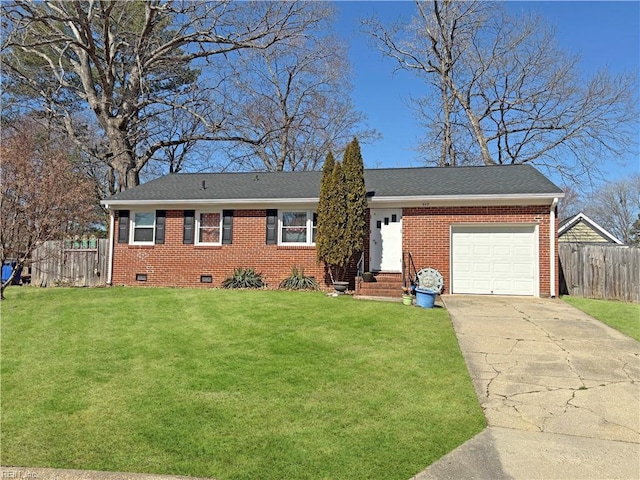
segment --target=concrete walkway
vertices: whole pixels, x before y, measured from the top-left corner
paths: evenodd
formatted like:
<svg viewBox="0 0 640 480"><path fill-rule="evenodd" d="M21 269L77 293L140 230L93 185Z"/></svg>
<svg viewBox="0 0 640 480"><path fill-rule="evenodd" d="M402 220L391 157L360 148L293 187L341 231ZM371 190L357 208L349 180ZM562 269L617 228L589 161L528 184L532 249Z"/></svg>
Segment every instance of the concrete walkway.
<svg viewBox="0 0 640 480"><path fill-rule="evenodd" d="M443 300L449 312L478 396L488 422L488 428L476 437L433 464L413 479L640 479L640 343L626 336L559 300L518 297L468 296L445 296Z"/></svg>

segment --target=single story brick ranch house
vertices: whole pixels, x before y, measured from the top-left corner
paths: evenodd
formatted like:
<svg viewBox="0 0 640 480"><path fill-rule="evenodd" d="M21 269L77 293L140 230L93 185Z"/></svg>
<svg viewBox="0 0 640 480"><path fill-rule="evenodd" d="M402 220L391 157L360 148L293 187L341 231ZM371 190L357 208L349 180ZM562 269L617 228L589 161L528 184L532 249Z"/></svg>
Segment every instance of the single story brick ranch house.
<svg viewBox="0 0 640 480"><path fill-rule="evenodd" d="M410 267L419 270L427 267L439 271L444 279L443 293L557 296L558 286L556 206L563 191L530 165L506 166L365 169L370 231L365 246L363 271L370 271L397 281L397 297ZM276 287L296 265L329 289L331 283L323 265L317 264L315 248L316 211L322 173L318 171L299 172L170 174L107 198L102 203L110 212L108 284L195 287L217 287L237 268L254 268L263 274L268 285ZM349 282L357 293L361 284L355 268Z"/></svg>

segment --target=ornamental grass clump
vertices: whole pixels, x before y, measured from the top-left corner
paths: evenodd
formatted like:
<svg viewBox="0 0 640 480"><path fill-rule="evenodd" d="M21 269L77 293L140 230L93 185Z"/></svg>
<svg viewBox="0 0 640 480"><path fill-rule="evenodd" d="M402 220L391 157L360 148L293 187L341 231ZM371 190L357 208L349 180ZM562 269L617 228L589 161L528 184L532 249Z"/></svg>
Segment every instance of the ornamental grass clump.
<svg viewBox="0 0 640 480"><path fill-rule="evenodd" d="M280 288L291 290L317 290L319 286L315 278L304 274L304 268L299 269L295 266L291 269L291 274L280 283Z"/></svg>
<svg viewBox="0 0 640 480"><path fill-rule="evenodd" d="M238 288L262 288L266 286L266 284L261 273L257 273L254 268L238 268L234 270L233 275L225 279L222 283L222 287L227 289Z"/></svg>

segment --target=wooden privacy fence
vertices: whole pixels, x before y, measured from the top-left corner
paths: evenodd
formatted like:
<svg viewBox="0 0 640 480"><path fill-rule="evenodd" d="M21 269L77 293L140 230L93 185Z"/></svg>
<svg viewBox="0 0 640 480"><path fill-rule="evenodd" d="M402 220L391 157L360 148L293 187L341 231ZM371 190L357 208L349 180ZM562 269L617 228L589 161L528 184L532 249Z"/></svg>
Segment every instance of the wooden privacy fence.
<svg viewBox="0 0 640 480"><path fill-rule="evenodd" d="M640 302L640 248L611 245L601 245L570 243L560 243L559 248L560 270L560 293L581 297L603 299L612 299L633 302Z"/></svg>
<svg viewBox="0 0 640 480"><path fill-rule="evenodd" d="M36 286L46 287L51 286L70 286L89 287L106 285L107 257L108 244L106 239L99 239L88 244L54 241L46 242L35 250L32 256L31 275L31 283Z"/></svg>

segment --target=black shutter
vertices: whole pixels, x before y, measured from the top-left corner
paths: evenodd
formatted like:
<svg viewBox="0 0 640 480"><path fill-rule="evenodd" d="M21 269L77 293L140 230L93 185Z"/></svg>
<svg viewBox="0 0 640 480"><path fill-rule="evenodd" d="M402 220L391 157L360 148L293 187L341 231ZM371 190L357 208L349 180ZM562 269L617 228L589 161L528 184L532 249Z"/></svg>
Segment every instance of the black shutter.
<svg viewBox="0 0 640 480"><path fill-rule="evenodd" d="M162 210L156 210L156 220L155 243L158 244L164 244L165 240L165 229L166 215L166 211Z"/></svg>
<svg viewBox="0 0 640 480"><path fill-rule="evenodd" d="M277 244L277 222L278 214L277 209L267 209L266 212L266 244Z"/></svg>
<svg viewBox="0 0 640 480"><path fill-rule="evenodd" d="M233 210L223 210L222 235L222 244L232 244L233 216Z"/></svg>
<svg viewBox="0 0 640 480"><path fill-rule="evenodd" d="M317 212L314 212L313 215L312 225L311 242L315 244L316 243L317 233Z"/></svg>
<svg viewBox="0 0 640 480"><path fill-rule="evenodd" d="M129 239L129 210L119 210L118 215L119 218L118 223L118 243L128 243Z"/></svg>
<svg viewBox="0 0 640 480"><path fill-rule="evenodd" d="M184 219L183 240L183 244L194 244L194 224L195 210L184 210Z"/></svg>

